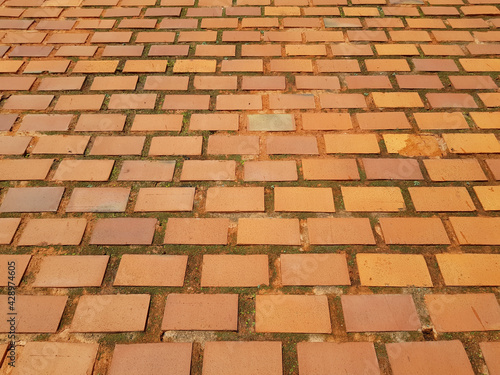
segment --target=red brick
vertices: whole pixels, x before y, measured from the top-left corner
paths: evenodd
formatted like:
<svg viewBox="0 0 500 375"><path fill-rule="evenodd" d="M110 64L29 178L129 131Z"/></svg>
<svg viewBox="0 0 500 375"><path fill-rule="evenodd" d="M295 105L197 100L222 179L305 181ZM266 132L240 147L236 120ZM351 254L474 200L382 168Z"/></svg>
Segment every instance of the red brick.
<svg viewBox="0 0 500 375"><path fill-rule="evenodd" d="M165 310L161 327L164 330L187 330L224 331L236 331L238 328L238 294L169 294L167 298Z"/></svg>
<svg viewBox="0 0 500 375"><path fill-rule="evenodd" d="M281 342L273 341L254 341L250 342L240 341L220 341L216 342L207 342L205 346L203 361L203 367L204 375L228 375L235 374L244 370L250 374L255 373L270 375L278 375L282 374L282 347Z"/></svg>
<svg viewBox="0 0 500 375"><path fill-rule="evenodd" d="M332 374L332 371L336 371L346 374L361 374L364 372L372 372L375 374L379 374L379 366L374 346L374 344L369 342L348 342L344 343L322 342L301 342L297 344L298 368L301 375L311 375L319 373L326 374Z"/></svg>
<svg viewBox="0 0 500 375"><path fill-rule="evenodd" d="M4 102L3 109L6 110L46 110L49 106L51 102L55 95L12 95Z"/></svg>
<svg viewBox="0 0 500 375"><path fill-rule="evenodd" d="M350 285L349 273L345 254L281 254L280 258L281 280L283 285L293 285L306 286L310 285L314 286L319 285Z"/></svg>
<svg viewBox="0 0 500 375"><path fill-rule="evenodd" d="M303 175L305 180L359 180L360 178L357 165L355 159L302 159L302 165Z"/></svg>
<svg viewBox="0 0 500 375"><path fill-rule="evenodd" d="M264 212L264 187L211 187L207 189L206 206L206 212L249 212L256 211Z"/></svg>
<svg viewBox="0 0 500 375"><path fill-rule="evenodd" d="M40 267L33 284L34 287L68 288L73 287L100 287L105 273L109 258L107 255L99 255L95 256L89 255L83 256L49 256L43 257Z"/></svg>
<svg viewBox="0 0 500 375"><path fill-rule="evenodd" d="M182 129L183 115L179 114L136 114L131 129L132 132L137 131L165 131L178 132Z"/></svg>
<svg viewBox="0 0 500 375"><path fill-rule="evenodd" d="M298 179L296 163L295 161L249 161L244 164L244 181L295 181Z"/></svg>
<svg viewBox="0 0 500 375"><path fill-rule="evenodd" d="M234 160L185 160L184 162L180 179L181 181L214 180L219 181L236 180L235 173L236 164Z"/></svg>
<svg viewBox="0 0 500 375"><path fill-rule="evenodd" d="M394 343L386 344L387 351L393 374L396 375L437 374L456 375L472 375L474 372L460 340L443 341L430 342L414 342Z"/></svg>
<svg viewBox="0 0 500 375"><path fill-rule="evenodd" d="M235 60L223 60L221 66L221 72L263 72L263 61L259 59L247 59Z"/></svg>
<svg viewBox="0 0 500 375"><path fill-rule="evenodd" d="M315 136L268 136L266 139L266 148L267 154L318 154L317 140Z"/></svg>
<svg viewBox="0 0 500 375"><path fill-rule="evenodd" d="M216 110L262 110L262 97L259 95L217 95L216 104Z"/></svg>
<svg viewBox="0 0 500 375"><path fill-rule="evenodd" d="M109 375L116 375L128 372L137 371L144 373L144 371L150 371L153 373L159 374L167 368L174 373L180 375L189 375L191 367L192 343L165 343L117 344L114 349L111 364L109 368Z"/></svg>
<svg viewBox="0 0 500 375"><path fill-rule="evenodd" d="M195 75L193 84L195 89L204 90L237 90L237 77L233 77L229 76L228 77L216 76L203 76Z"/></svg>
<svg viewBox="0 0 500 375"><path fill-rule="evenodd" d="M15 306L17 315L16 318L17 323L16 328L16 333L56 333L68 298L67 296L25 295L18 295L16 298L16 304ZM3 306L3 312L7 314L8 299L8 295L0 295L0 305ZM7 319L0 323L0 333L9 333L10 324Z"/></svg>
<svg viewBox="0 0 500 375"><path fill-rule="evenodd" d="M367 158L362 159L367 179L370 180L422 180L424 179L417 160L411 159L401 159L385 158L383 159Z"/></svg>
<svg viewBox="0 0 500 375"><path fill-rule="evenodd" d="M209 138L207 150L207 154L212 155L259 155L259 136L234 136L212 135Z"/></svg>
<svg viewBox="0 0 500 375"><path fill-rule="evenodd" d="M379 221L381 226L385 241L388 244L410 244L423 245L430 244L434 245L443 244L449 244L450 242L445 229L440 219L438 218L380 218Z"/></svg>
<svg viewBox="0 0 500 375"><path fill-rule="evenodd" d="M97 94L93 95L64 95L60 96L53 110L60 111L99 111L101 108L105 98L105 94Z"/></svg>
<svg viewBox="0 0 500 375"><path fill-rule="evenodd" d="M108 180L114 165L114 160L85 160L63 159L59 165L53 177L53 180L58 181L106 181Z"/></svg>
<svg viewBox="0 0 500 375"><path fill-rule="evenodd" d="M252 90L256 91L263 90L284 90L286 86L286 81L285 77L278 76L274 77L262 76L263 77L255 76L242 76L242 90Z"/></svg>
<svg viewBox="0 0 500 375"><path fill-rule="evenodd" d="M79 298L78 304L74 314L70 329L71 332L123 332L144 331L148 314L150 301L150 295L146 294L128 294L126 295L84 295ZM101 306L97 310L96 306ZM94 317L89 320L89 316Z"/></svg>
<svg viewBox="0 0 500 375"><path fill-rule="evenodd" d="M411 126L404 112L370 112L368 113L357 113L356 116L359 125L361 129L366 130L374 130L397 129L410 129Z"/></svg>
<svg viewBox="0 0 500 375"><path fill-rule="evenodd" d="M225 42L259 42L261 38L261 35L259 31L223 31L222 34L222 41Z"/></svg>
<svg viewBox="0 0 500 375"><path fill-rule="evenodd" d="M120 77L95 77L92 84L90 90L101 91L106 91L117 90L121 91L130 90L135 90L138 80L138 76L124 76Z"/></svg>
<svg viewBox="0 0 500 375"><path fill-rule="evenodd" d="M152 45L149 51L148 56L188 56L189 50L189 45ZM186 65L194 65L192 64L183 62L179 63L177 67L174 64L174 72L178 72L176 70L182 71L185 69L192 69ZM165 72L165 69L161 70Z"/></svg>
<svg viewBox="0 0 500 375"><path fill-rule="evenodd" d="M397 75L396 79L400 88L405 89L442 89L443 85L441 81L437 75Z"/></svg>
<svg viewBox="0 0 500 375"><path fill-rule="evenodd" d="M321 108L365 108L367 107L365 98L363 94L339 94L328 93L319 95L320 103Z"/></svg>
<svg viewBox="0 0 500 375"><path fill-rule="evenodd" d="M295 76L296 89L301 90L340 90L340 83L338 77L320 76Z"/></svg>
<svg viewBox="0 0 500 375"><path fill-rule="evenodd" d="M314 99L314 95L310 94L269 94L269 106L271 110L280 109L313 109L316 107Z"/></svg>
<svg viewBox="0 0 500 375"><path fill-rule="evenodd" d="M90 187L86 188L75 188L72 193L65 211L68 212L123 212L125 211L130 193L130 188L98 187Z"/></svg>
<svg viewBox="0 0 500 375"><path fill-rule="evenodd" d="M257 295L256 300L256 321L255 328L256 332L273 332L296 333L331 333L332 331L328 301L326 295Z"/></svg>
<svg viewBox="0 0 500 375"><path fill-rule="evenodd" d="M154 109L157 95L155 94L112 94L108 105L108 109Z"/></svg>
<svg viewBox="0 0 500 375"><path fill-rule="evenodd" d="M284 219L264 218L260 219L240 218L238 221L238 228L237 243L240 245L300 245L300 231L298 219Z"/></svg>
<svg viewBox="0 0 500 375"><path fill-rule="evenodd" d="M19 226L21 219L19 218L0 218L0 245L9 245L14 237L15 234ZM4 272L2 269L2 274L5 274L5 281L3 286L7 286L7 280L8 272L7 274L7 267ZM16 275L16 279L20 282L22 275ZM7 261L2 264L7 265ZM5 255L2 257L6 257L9 255ZM13 257L17 257L14 254ZM27 261L25 267L25 269L27 265Z"/></svg>
<svg viewBox="0 0 500 375"><path fill-rule="evenodd" d="M192 211L194 201L195 187L155 187L153 188L140 188L135 205L134 211L139 212L159 212L170 211L174 212L181 211Z"/></svg>
<svg viewBox="0 0 500 375"><path fill-rule="evenodd" d="M385 294L380 294L376 295L342 295L341 298L343 313L347 332L367 332L415 331L419 330L421 326L414 302L411 295Z"/></svg>
<svg viewBox="0 0 500 375"><path fill-rule="evenodd" d="M191 117L189 128L190 131L203 130L217 131L218 130L230 130L237 131L239 126L239 115L235 114L193 114Z"/></svg>
<svg viewBox="0 0 500 375"><path fill-rule="evenodd" d="M95 224L89 244L94 245L151 245L155 231L157 220L153 218L107 218L105 219L99 219Z"/></svg>
<svg viewBox="0 0 500 375"><path fill-rule="evenodd" d="M175 168L175 161L150 161L128 160L124 161L118 178L119 181L170 181L172 180Z"/></svg>
<svg viewBox="0 0 500 375"><path fill-rule="evenodd" d="M387 76L346 76L345 79L348 88L352 90L353 89L392 89L392 85L390 81Z"/></svg>
<svg viewBox="0 0 500 375"><path fill-rule="evenodd" d="M19 242L19 246L36 246L59 245L79 245L83 236L87 223L86 219L31 219L23 231Z"/></svg>
<svg viewBox="0 0 500 375"><path fill-rule="evenodd" d="M500 326L500 307L494 294L486 293L480 294L456 294L452 295L434 294L429 294L425 296L426 303L433 325L437 332L487 331L498 330Z"/></svg>
<svg viewBox="0 0 500 375"><path fill-rule="evenodd" d="M201 287L257 287L261 285L269 285L268 255L204 255L203 258L201 282Z"/></svg>
<svg viewBox="0 0 500 375"><path fill-rule="evenodd" d="M374 245L375 241L369 220L368 218L308 218L307 223L310 243L314 245L340 245L357 244Z"/></svg>
<svg viewBox="0 0 500 375"><path fill-rule="evenodd" d="M229 219L223 218L169 218L166 228L164 243L167 244L179 244L202 245L226 245L228 242Z"/></svg>

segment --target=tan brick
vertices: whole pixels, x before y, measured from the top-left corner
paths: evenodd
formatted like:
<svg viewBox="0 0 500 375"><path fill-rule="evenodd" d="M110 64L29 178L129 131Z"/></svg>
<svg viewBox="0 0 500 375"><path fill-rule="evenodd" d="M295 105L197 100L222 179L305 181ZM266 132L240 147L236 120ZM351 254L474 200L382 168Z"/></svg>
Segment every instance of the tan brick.
<svg viewBox="0 0 500 375"><path fill-rule="evenodd" d="M500 286L500 274L497 272L500 266L500 254L462 254L436 254L437 261L442 275L447 286Z"/></svg>
<svg viewBox="0 0 500 375"><path fill-rule="evenodd" d="M385 212L398 212L405 209L405 205L403 197L399 188L397 187L341 187L342 194L344 201L345 209L348 211L353 211L362 212L366 211Z"/></svg>
<svg viewBox="0 0 500 375"><path fill-rule="evenodd" d="M269 281L268 256L264 254L260 255L204 255L203 258L201 282L201 287L256 287L262 285L269 285Z"/></svg>
<svg viewBox="0 0 500 375"><path fill-rule="evenodd" d="M375 245L375 240L371 226L368 218L307 218L307 224L310 243L313 245L341 245L356 244Z"/></svg>
<svg viewBox="0 0 500 375"><path fill-rule="evenodd" d="M416 211L420 212L433 211L439 212L440 211L475 211L476 209L472 200L466 188L462 187L410 187L408 189Z"/></svg>
<svg viewBox="0 0 500 375"><path fill-rule="evenodd" d="M274 207L275 211L298 212L335 212L335 207L333 199L333 194L331 188L319 188L297 187L274 187Z"/></svg>
<svg viewBox="0 0 500 375"><path fill-rule="evenodd" d="M240 218L238 221L238 225L237 244L242 245L300 245L301 241L300 236L300 228L298 219L286 219L264 218Z"/></svg>

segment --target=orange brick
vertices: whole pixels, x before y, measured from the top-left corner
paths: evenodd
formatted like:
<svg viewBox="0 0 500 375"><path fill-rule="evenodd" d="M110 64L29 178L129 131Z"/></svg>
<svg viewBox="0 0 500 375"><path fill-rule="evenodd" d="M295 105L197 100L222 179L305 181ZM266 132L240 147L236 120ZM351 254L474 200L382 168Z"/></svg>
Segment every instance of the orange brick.
<svg viewBox="0 0 500 375"><path fill-rule="evenodd" d="M179 244L202 245L226 245L228 241L229 219L225 218L169 218L166 227L164 243L167 244Z"/></svg>
<svg viewBox="0 0 500 375"><path fill-rule="evenodd" d="M477 159L432 159L423 161L429 175L432 181L486 181L487 179Z"/></svg>
<svg viewBox="0 0 500 375"><path fill-rule="evenodd" d="M379 221L386 244L438 245L451 244L442 222L439 218L380 218Z"/></svg>
<svg viewBox="0 0 500 375"><path fill-rule="evenodd" d="M302 165L303 175L305 180L359 180L360 178L357 165L355 159L338 159L302 159Z"/></svg>
<svg viewBox="0 0 500 375"><path fill-rule="evenodd" d="M326 134L324 135L326 150L327 153L341 153L354 154L358 153L363 154L376 154L380 152L380 149L375 134Z"/></svg>
<svg viewBox="0 0 500 375"><path fill-rule="evenodd" d="M485 211L500 211L500 188L497 186L474 186L474 190Z"/></svg>
<svg viewBox="0 0 500 375"><path fill-rule="evenodd" d="M335 212L332 190L329 188L318 188L296 187L274 187L274 207L275 211L298 212Z"/></svg>
<svg viewBox="0 0 500 375"><path fill-rule="evenodd" d="M286 219L264 218L240 218L238 222L237 245L301 245L299 219Z"/></svg>
<svg viewBox="0 0 500 375"><path fill-rule="evenodd" d="M359 244L374 245L375 241L369 220L366 218L307 218L307 224L309 233L309 237L311 244L324 245L336 245Z"/></svg>
<svg viewBox="0 0 500 375"><path fill-rule="evenodd" d="M462 187L410 187L408 189L416 211L421 212L433 211L438 212L461 211L475 211L476 209L472 200L466 188Z"/></svg>
<svg viewBox="0 0 500 375"><path fill-rule="evenodd" d="M425 107L418 93L390 92L392 93L374 92L373 91L372 95L374 102L377 107L386 108L408 108Z"/></svg>
<svg viewBox="0 0 500 375"><path fill-rule="evenodd" d="M364 212L368 211L381 212L398 212L405 209L405 205L403 197L399 188L397 187L341 187L344 204L346 210L349 211Z"/></svg>
<svg viewBox="0 0 500 375"><path fill-rule="evenodd" d="M500 143L493 133L487 134L443 134L443 138L447 145L450 152L459 154L478 153L500 153Z"/></svg>

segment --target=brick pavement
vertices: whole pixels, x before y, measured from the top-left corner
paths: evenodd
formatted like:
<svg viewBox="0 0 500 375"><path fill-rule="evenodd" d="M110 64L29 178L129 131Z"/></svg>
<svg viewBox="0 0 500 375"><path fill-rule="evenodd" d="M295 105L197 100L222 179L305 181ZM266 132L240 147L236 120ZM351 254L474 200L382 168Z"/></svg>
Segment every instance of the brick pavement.
<svg viewBox="0 0 500 375"><path fill-rule="evenodd" d="M500 374L500 75L500 0L0 0L0 366L1 374L78 375L82 374L259 375L379 374L390 375ZM9 280L16 288L16 368L9 368L8 345Z"/></svg>

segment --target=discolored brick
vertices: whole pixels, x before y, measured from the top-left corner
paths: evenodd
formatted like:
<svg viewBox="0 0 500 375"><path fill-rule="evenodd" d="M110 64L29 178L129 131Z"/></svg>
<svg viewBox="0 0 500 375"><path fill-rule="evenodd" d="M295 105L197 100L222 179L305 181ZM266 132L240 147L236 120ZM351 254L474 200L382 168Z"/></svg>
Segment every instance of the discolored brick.
<svg viewBox="0 0 500 375"><path fill-rule="evenodd" d="M3 201L0 207L0 212L56 212L65 189L64 187L26 187L22 188L9 188L7 192L3 197Z"/></svg>

